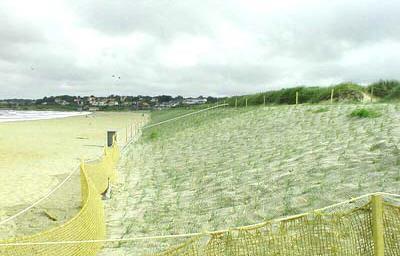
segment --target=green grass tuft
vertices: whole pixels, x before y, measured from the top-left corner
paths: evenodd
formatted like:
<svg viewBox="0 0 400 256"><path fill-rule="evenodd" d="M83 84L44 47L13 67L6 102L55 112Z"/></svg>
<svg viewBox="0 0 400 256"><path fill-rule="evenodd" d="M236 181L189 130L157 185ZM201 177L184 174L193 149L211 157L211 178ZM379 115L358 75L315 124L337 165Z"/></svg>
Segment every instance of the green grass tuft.
<svg viewBox="0 0 400 256"><path fill-rule="evenodd" d="M352 117L365 118L375 118L381 116L381 114L380 113L376 111L371 109L361 108L359 109L357 109L351 112L350 116Z"/></svg>
<svg viewBox="0 0 400 256"><path fill-rule="evenodd" d="M149 136L150 140L155 140L159 138L159 133L156 131L152 131Z"/></svg>

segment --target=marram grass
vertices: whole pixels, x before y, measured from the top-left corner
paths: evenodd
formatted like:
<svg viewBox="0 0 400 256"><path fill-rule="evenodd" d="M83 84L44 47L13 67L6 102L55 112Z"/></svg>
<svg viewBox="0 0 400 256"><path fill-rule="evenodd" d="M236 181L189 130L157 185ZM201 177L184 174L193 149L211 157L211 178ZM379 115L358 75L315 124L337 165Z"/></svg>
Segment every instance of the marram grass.
<svg viewBox="0 0 400 256"><path fill-rule="evenodd" d="M112 222L113 230L123 230L123 236L166 235L216 230L257 223L273 218L305 212L375 191L400 193L400 157L398 147L400 140L399 106L394 104L373 104L368 108L385 114L372 119L360 119L347 117L358 105L324 105L329 111L319 111L320 105L234 108L221 108L166 124L144 132L143 140L131 147L120 172L125 174L121 192L116 194L110 206L115 217L122 216L118 229ZM165 240L161 241L126 244L119 249L137 255L164 249L180 241ZM156 129L158 137L153 140L148 137Z"/></svg>

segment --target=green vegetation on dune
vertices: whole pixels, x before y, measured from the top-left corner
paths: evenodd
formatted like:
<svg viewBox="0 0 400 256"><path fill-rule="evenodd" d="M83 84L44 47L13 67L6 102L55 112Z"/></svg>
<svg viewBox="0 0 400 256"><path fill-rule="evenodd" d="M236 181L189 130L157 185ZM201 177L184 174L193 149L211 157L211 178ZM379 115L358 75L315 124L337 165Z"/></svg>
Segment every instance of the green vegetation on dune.
<svg viewBox="0 0 400 256"><path fill-rule="evenodd" d="M361 108L359 109L353 110L350 115L351 117L366 118L373 118L381 116L381 115L378 111L371 109Z"/></svg>
<svg viewBox="0 0 400 256"><path fill-rule="evenodd" d="M374 96L386 99L399 99L400 97L400 93L396 93L396 91L400 92L400 81L394 80L382 80L368 86L367 88L368 92L374 95Z"/></svg>
<svg viewBox="0 0 400 256"><path fill-rule="evenodd" d="M385 98L388 100L397 100L397 102L400 98L400 86L398 86L394 88L390 91L390 94Z"/></svg>
<svg viewBox="0 0 400 256"><path fill-rule="evenodd" d="M154 124L167 120L184 115L185 114L191 113L197 111L197 109L193 108L170 108L172 109L164 110L155 110L151 112L151 120L149 124Z"/></svg>
<svg viewBox="0 0 400 256"><path fill-rule="evenodd" d="M223 106L217 111L212 111L215 112L211 115L207 111L199 115L203 116L204 115L208 117L205 119L198 119L191 117L186 117L180 120L177 120L169 123L165 123L160 126L156 126L144 129L143 134L143 141L148 139L152 140L157 139L162 136L163 137L168 137L176 131L173 129L169 129L169 127L174 127L177 122L181 124L182 128L188 126L190 127L202 124L204 122L210 122L218 118L221 118L225 112L220 110L226 110ZM188 108L177 108L161 110L151 111L151 122L147 125L153 125L161 122L193 113L206 108L211 107L211 105L204 106L196 106ZM240 110L243 111L249 111L247 110Z"/></svg>
<svg viewBox="0 0 400 256"><path fill-rule="evenodd" d="M179 234L207 230L215 230L261 222L267 219L309 211L370 192L382 191L400 193L400 151L398 147L400 140L400 126L397 121L400 115L400 106L393 104L371 104L367 109L385 114L372 119L349 118L348 116L355 108L353 104L342 105L312 105L235 108L219 108L145 130L143 138L128 151L121 171L126 174L122 194L116 194L116 203L126 202L124 207L118 207L124 217L121 221L126 236ZM170 246L168 241L153 243L144 242L129 246L129 251L137 255ZM172 115L170 111L155 112L157 119Z"/></svg>
<svg viewBox="0 0 400 256"><path fill-rule="evenodd" d="M304 86L284 89L248 95L228 97L226 100L232 106L244 106L246 105L246 98L248 105L263 105L265 97L265 104L296 104L296 91L300 97L298 99L299 103L309 103L313 104L318 103L330 102L332 89L333 91L333 102L346 102L350 103L361 102L368 99L365 98L366 94L369 98L370 94L377 98L384 100L395 100L400 99L400 82L395 80L383 80L365 87L354 83L343 83L328 87L306 87Z"/></svg>

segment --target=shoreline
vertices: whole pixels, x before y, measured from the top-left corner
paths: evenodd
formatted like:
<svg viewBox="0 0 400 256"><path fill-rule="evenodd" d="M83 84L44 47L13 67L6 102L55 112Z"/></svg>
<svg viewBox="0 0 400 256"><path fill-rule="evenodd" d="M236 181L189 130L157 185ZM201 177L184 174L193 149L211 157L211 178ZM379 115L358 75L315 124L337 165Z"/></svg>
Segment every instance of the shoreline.
<svg viewBox="0 0 400 256"><path fill-rule="evenodd" d="M27 110L29 111L21 110L0 110L0 123L7 123L16 122L31 121L46 120L59 119L71 117L81 116L93 114L92 112L79 112L73 111L69 112L65 111L52 111L44 110L46 111ZM15 115L6 115L8 113L15 113ZM2 113L6 113L3 117Z"/></svg>

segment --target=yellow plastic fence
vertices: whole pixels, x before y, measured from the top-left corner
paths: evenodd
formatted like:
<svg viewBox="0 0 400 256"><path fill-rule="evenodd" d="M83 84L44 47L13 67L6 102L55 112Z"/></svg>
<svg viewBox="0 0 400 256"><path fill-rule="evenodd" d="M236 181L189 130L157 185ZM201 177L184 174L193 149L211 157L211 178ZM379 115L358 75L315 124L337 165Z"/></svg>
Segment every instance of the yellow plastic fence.
<svg viewBox="0 0 400 256"><path fill-rule="evenodd" d="M62 225L34 235L14 238L4 241L0 240L0 244L25 243L36 243L52 241L64 241L99 240L106 238L104 208L101 198L101 194L108 188L109 182L115 181L116 177L116 165L120 156L119 147L114 143L114 146L105 149L104 155L98 160L87 163L82 163L80 168L81 176L82 207L78 214L66 223ZM30 255L49 256L85 256L96 255L102 247L101 243L73 243L69 244L33 245L14 246L14 245L0 247L0 256L26 256Z"/></svg>
<svg viewBox="0 0 400 256"><path fill-rule="evenodd" d="M314 256L337 255L350 256L357 255L361 256L376 255L400 255L400 207L396 204L383 200L380 195L373 195L371 200L361 204L361 200L350 203L344 207L328 212L322 211L300 215L247 227L237 228L227 231L199 236L189 240L185 243L162 253L156 255L161 256L239 256Z"/></svg>
<svg viewBox="0 0 400 256"><path fill-rule="evenodd" d="M370 196L365 196L335 206L317 210L313 212L267 222L255 225L199 235L178 246L156 255L163 256L318 256L358 255L363 256L400 256L400 200L378 193ZM110 148L106 148L103 157L96 161L81 164L82 207L79 213L73 218L61 226L33 235L0 241L0 244L11 244L7 246L0 246L0 256L25 256L29 255L50 256L87 256L96 255L101 249L104 243L63 243L70 241L102 240L106 238L105 226L104 207L100 196L116 178L116 165L120 156L119 148L115 145ZM38 244L34 243L49 242L56 243Z"/></svg>

